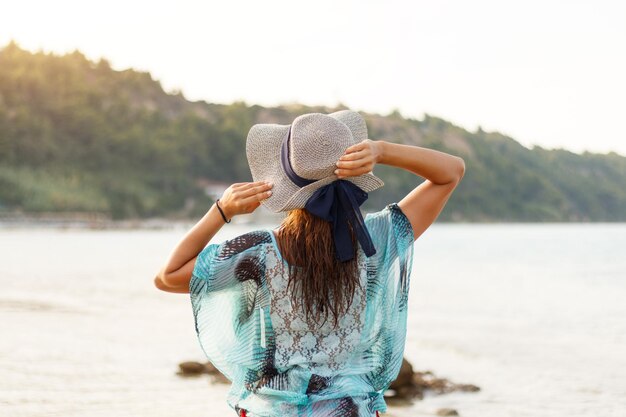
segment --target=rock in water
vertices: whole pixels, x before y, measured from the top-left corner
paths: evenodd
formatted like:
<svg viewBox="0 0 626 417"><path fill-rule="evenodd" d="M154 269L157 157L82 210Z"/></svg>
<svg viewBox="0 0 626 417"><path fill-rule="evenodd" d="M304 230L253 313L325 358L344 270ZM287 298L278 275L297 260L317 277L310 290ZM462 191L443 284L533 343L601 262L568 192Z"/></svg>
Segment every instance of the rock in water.
<svg viewBox="0 0 626 417"><path fill-rule="evenodd" d="M211 362L207 362L204 364L205 372L211 375L221 374L220 373L220 372Z"/></svg>
<svg viewBox="0 0 626 417"><path fill-rule="evenodd" d="M403 361L398 375L394 381L391 384L389 388L397 391L401 387L412 384L413 376L414 372L411 363L403 357Z"/></svg>
<svg viewBox="0 0 626 417"><path fill-rule="evenodd" d="M447 408L440 408L442 409L438 409L436 413L437 416L459 416L459 414L455 409Z"/></svg>
<svg viewBox="0 0 626 417"><path fill-rule="evenodd" d="M423 391L413 382L414 374L412 365L404 357L398 376L391 384L389 388L392 392L386 397L395 399L394 403L400 402L416 398L423 399Z"/></svg>
<svg viewBox="0 0 626 417"><path fill-rule="evenodd" d="M471 384L456 384L456 390L464 392L475 392L480 391L480 388L478 386Z"/></svg>
<svg viewBox="0 0 626 417"><path fill-rule="evenodd" d="M207 361L205 365L205 372L212 376L214 382L222 383L227 384L231 382L212 364L213 363Z"/></svg>
<svg viewBox="0 0 626 417"><path fill-rule="evenodd" d="M385 398L398 405L410 404L411 400L423 398L426 391L436 394L443 394L456 391L473 392L479 391L480 388L472 384L457 384L445 378L436 377L431 371L414 371L413 366L404 357L398 376L391 384L388 391L385 394Z"/></svg>
<svg viewBox="0 0 626 417"><path fill-rule="evenodd" d="M187 361L179 364L179 370L177 374L184 377L189 376L195 376L203 374L209 374L214 382L221 383L231 383L214 365L209 362L203 363L192 361Z"/></svg>
<svg viewBox="0 0 626 417"><path fill-rule="evenodd" d="M206 372L205 365L201 363L193 361L187 361L185 362L179 363L179 374L186 375L198 375Z"/></svg>

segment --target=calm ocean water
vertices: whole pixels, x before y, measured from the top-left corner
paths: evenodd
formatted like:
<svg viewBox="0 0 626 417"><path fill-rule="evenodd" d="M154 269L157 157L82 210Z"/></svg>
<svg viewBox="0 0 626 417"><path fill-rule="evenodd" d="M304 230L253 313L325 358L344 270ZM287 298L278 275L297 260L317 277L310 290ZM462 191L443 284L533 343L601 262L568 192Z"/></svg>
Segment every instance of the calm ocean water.
<svg viewBox="0 0 626 417"><path fill-rule="evenodd" d="M415 244L414 269L412 273L408 338L405 354L418 370L429 369L454 381L480 385L480 393L461 393L427 398L408 409L390 409L392 416L428 416L441 407L454 407L465 417L539 416L544 417L626 417L626 224L505 224L489 225L435 224ZM161 293L153 285L153 277L186 229L180 227L169 230L105 231L32 229L0 229L0 416L206 417L236 415L225 405L226 386L211 385L206 377L182 379L175 374L179 361L205 359L195 336L188 294ZM224 227L215 240L222 240L265 225L230 225Z"/></svg>

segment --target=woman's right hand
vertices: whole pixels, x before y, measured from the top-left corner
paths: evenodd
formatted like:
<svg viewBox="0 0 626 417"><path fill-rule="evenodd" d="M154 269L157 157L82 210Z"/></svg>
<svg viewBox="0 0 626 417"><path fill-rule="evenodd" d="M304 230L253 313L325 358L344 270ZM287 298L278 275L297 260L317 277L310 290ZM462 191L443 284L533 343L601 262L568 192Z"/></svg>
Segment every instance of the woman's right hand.
<svg viewBox="0 0 626 417"><path fill-rule="evenodd" d="M271 189L274 185L265 181L259 181L257 182L251 182L237 183L233 184L225 190L222 196L219 200L219 204L227 218L229 219L236 215L251 213L259 207L261 201L267 198L271 195Z"/></svg>
<svg viewBox="0 0 626 417"><path fill-rule="evenodd" d="M347 148L336 164L338 169L335 170L335 174L340 178L361 175L372 171L377 163L381 160L383 152L382 146L382 142L366 139Z"/></svg>

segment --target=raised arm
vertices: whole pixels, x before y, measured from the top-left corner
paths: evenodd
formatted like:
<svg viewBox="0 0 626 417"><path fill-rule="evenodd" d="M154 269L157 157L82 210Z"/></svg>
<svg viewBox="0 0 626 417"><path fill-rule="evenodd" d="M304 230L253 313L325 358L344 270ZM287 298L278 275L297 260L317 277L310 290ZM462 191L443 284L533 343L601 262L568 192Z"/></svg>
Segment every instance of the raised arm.
<svg viewBox="0 0 626 417"><path fill-rule="evenodd" d="M404 169L427 179L404 197L398 204L411 223L414 233L414 239L418 238L437 218L454 190L461 180L465 171L464 161L459 157L431 149L415 146L392 143L383 140L375 141L368 139L348 148L337 164L338 169L335 173L340 177L359 175L371 171L376 163L388 165Z"/></svg>
<svg viewBox="0 0 626 417"><path fill-rule="evenodd" d="M154 286L163 291L177 293L188 293L190 280L195 266L197 256L224 225L224 221L215 203L214 203L206 214L190 229L176 246L163 266L154 279ZM220 199L220 205L225 215L229 219L236 215L251 213L260 206L260 201L270 196L273 185L265 182L247 182L234 184L227 188Z"/></svg>

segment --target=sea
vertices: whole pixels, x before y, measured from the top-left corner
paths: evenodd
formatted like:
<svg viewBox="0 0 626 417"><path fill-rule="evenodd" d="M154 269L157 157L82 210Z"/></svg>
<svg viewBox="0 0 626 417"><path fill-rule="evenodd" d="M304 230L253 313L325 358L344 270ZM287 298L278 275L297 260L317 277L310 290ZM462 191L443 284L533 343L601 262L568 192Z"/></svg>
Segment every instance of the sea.
<svg viewBox="0 0 626 417"><path fill-rule="evenodd" d="M429 370L454 382L479 385L480 392L430 395L410 406L390 407L388 416L433 416L440 408L453 408L463 417L626 417L626 224L597 223L485 224L434 223L416 242L410 286L409 317L405 355L417 371ZM179 223L164 228L110 229L0 225L0 416L5 417L204 417L236 415L225 402L228 386L214 383L207 375L190 378L177 375L180 361L206 361L195 334L189 295L162 292L153 285L154 278L174 247L193 224ZM271 223L232 223L221 229L212 242L219 242L254 229L278 226Z"/></svg>

